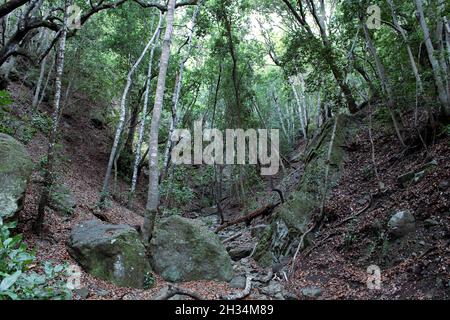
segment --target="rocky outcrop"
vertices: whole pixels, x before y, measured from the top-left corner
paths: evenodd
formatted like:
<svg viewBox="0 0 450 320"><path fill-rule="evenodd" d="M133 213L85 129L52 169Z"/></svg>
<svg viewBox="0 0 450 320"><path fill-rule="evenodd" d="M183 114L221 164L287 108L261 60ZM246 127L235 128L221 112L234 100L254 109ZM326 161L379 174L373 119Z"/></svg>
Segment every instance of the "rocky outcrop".
<svg viewBox="0 0 450 320"><path fill-rule="evenodd" d="M11 217L22 208L27 184L32 172L32 161L25 148L22 144L12 137L5 134L0 134L0 218L6 218Z"/></svg>
<svg viewBox="0 0 450 320"><path fill-rule="evenodd" d="M292 255L298 244L298 239L306 230L312 214L320 205L325 187L324 183L328 154L334 123L334 118L324 125L322 132L311 142L304 155L305 168L296 192L291 193L289 197L274 216L271 224L262 232L254 256L263 266L269 266L279 261L283 256ZM356 125L350 116L339 115L329 166L328 185L328 192L339 181L341 169L345 154L342 146L346 145L346 140L351 137L356 129Z"/></svg>
<svg viewBox="0 0 450 320"><path fill-rule="evenodd" d="M233 275L231 260L218 236L210 231L202 224L196 221L178 216L172 216L162 220L156 225L154 234L150 244L151 263L155 271L161 275L166 280L175 282L180 281L203 280L221 280L228 281L232 279Z"/></svg>
<svg viewBox="0 0 450 320"><path fill-rule="evenodd" d="M94 276L113 283L122 287L145 288L150 287L153 282L153 278L150 265L147 257L144 245L141 243L139 235L136 230L127 225L113 225L94 220L83 222L72 230L68 244L68 250L70 254L86 271Z"/></svg>

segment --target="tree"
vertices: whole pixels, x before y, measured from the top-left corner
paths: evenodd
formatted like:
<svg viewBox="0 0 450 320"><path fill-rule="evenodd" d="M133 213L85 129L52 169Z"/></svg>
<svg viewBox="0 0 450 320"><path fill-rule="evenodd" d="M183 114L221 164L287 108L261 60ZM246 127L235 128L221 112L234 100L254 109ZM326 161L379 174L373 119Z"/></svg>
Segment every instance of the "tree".
<svg viewBox="0 0 450 320"><path fill-rule="evenodd" d="M151 87L152 68L154 53L156 47L156 43L153 43L149 59L148 70L145 89L144 98L141 121L139 129L138 141L137 141L135 153L135 162L134 160L132 179L129 198L129 202L128 206L131 207L132 205L134 195L136 188L137 181L138 177L139 165L141 161L141 151L145 128L146 122L148 103ZM159 22L154 34L154 38L158 39L161 31L161 24L162 18L160 14Z"/></svg>
<svg viewBox="0 0 450 320"><path fill-rule="evenodd" d="M68 30L67 28L68 18L68 14L67 10L69 2L66 0L64 7L64 14L61 37L57 54L55 86L54 107L52 118L52 124L48 144L47 157L44 172L44 183L38 206L38 213L34 228L37 233L41 233L43 225L45 213L45 209L49 202L50 192L54 182L54 171L55 149L61 109L60 107L62 80L64 66L64 62L66 46L66 38Z"/></svg>
<svg viewBox="0 0 450 320"><path fill-rule="evenodd" d="M166 29L163 42L158 79L156 89L155 100L153 109L149 140L149 179L148 196L142 232L144 244L148 244L149 240L151 239L158 210L159 200L159 179L158 156L159 152L158 147L159 128L161 113L163 105L164 94L166 87L166 77L170 55L170 51L171 47L173 30L174 15L176 0L169 0L167 8L168 8L166 20Z"/></svg>
<svg viewBox="0 0 450 320"><path fill-rule="evenodd" d="M126 102L129 90L132 84L132 78L137 68L141 62L150 47L156 39L156 32L144 48L140 56L132 66L128 73L127 77L127 81L122 95L120 106L120 116L119 121L117 125L114 140L107 167L100 198L100 205L103 205L106 198L108 194L109 186L109 182L114 162L116 161L120 153L118 149L125 121L126 111ZM161 14L160 19L161 21Z"/></svg>

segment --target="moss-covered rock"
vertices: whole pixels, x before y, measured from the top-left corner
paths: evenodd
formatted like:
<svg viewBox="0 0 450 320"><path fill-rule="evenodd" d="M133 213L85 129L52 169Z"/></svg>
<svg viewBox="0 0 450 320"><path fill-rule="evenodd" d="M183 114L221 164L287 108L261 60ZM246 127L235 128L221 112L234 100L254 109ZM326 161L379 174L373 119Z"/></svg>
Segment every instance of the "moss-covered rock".
<svg viewBox="0 0 450 320"><path fill-rule="evenodd" d="M153 278L144 245L141 243L139 235L136 230L127 225L114 225L105 223L95 220L90 220L82 223L73 229L68 244L68 251L73 258L89 273L96 277L113 283L122 287L145 288L149 287L153 282Z"/></svg>
<svg viewBox="0 0 450 320"><path fill-rule="evenodd" d="M62 214L71 215L76 207L77 203L72 193L66 186L57 184L57 185L53 186L51 191L50 206L53 209Z"/></svg>
<svg viewBox="0 0 450 320"><path fill-rule="evenodd" d="M32 172L32 161L25 148L22 144L9 135L4 134L0 134L0 218L11 217L22 208L26 187Z"/></svg>
<svg viewBox="0 0 450 320"><path fill-rule="evenodd" d="M233 272L231 263L231 259L222 243L216 234L212 233L202 224L191 219L187 219L179 216L172 216L162 220L156 225L154 235L150 243L150 247L151 263L155 271L159 273L166 280L175 282L180 281L203 280L223 280L228 281L233 278Z"/></svg>
<svg viewBox="0 0 450 320"><path fill-rule="evenodd" d="M259 239L257 248L254 256L262 265L266 266L278 261L280 257L288 255L294 250L297 245L295 242L306 230L312 214L320 205L325 187L325 172L327 164L328 152L334 124L334 118L324 125L321 133L312 140L303 157L305 168L296 192L292 193L287 200L279 209L275 215L273 221L262 234ZM335 138L331 152L329 167L328 182L328 191L339 181L341 169L345 154L342 146L346 144L346 140L354 131L356 127L350 116L340 115L337 121Z"/></svg>

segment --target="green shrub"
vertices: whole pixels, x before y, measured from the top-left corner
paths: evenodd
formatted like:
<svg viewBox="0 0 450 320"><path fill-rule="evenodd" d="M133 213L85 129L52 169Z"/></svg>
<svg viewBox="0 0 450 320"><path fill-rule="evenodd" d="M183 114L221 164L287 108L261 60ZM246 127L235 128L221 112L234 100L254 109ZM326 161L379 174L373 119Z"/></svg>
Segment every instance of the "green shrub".
<svg viewBox="0 0 450 320"><path fill-rule="evenodd" d="M53 299L71 299L71 292L66 286L66 281L67 270L66 266L52 263L51 261L47 261L44 265L41 273L33 272L29 270L31 265L35 259L34 251L29 251L23 242L20 234L12 236L10 230L16 227L16 222L5 223L0 219L0 300L10 300Z"/></svg>

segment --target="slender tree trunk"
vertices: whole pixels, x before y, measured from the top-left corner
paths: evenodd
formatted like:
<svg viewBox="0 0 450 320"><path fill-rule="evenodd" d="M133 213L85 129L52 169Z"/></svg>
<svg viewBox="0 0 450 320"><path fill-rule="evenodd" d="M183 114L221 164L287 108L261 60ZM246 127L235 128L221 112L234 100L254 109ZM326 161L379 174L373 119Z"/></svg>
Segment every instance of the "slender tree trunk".
<svg viewBox="0 0 450 320"><path fill-rule="evenodd" d="M174 15L176 0L169 0L168 4L166 28L163 42L158 79L157 84L154 104L150 131L149 144L149 183L147 204L142 231L144 243L147 245L152 236L157 214L159 203L159 190L158 147L159 127L165 89L166 76L168 67L173 30Z"/></svg>
<svg viewBox="0 0 450 320"><path fill-rule="evenodd" d="M145 90L143 107L138 139L135 152L135 159L133 168L133 172L128 205L130 207L132 207L133 198L135 193L138 176L139 166L141 159L141 151L143 139L145 128L149 97L151 89L151 84L152 68L154 53L156 46L156 39L158 39L161 31L162 14L160 13L159 21L157 27L153 36L155 38L155 42L152 47L150 54L148 67L146 87Z"/></svg>
<svg viewBox="0 0 450 320"><path fill-rule="evenodd" d="M444 82L441 75L442 69L445 66L440 66L439 62L435 56L435 51L432 42L428 25L425 19L423 8L423 0L415 0L418 18L423 32L424 37L424 41L427 51L428 57L432 67L433 73L434 78L438 93L439 100L442 106L442 110L445 115L450 115L449 99L447 94L447 90L444 85Z"/></svg>
<svg viewBox="0 0 450 320"><path fill-rule="evenodd" d="M283 116L282 110L281 110L278 98L275 92L274 88L272 88L272 98L273 98L276 109L279 119L280 125L282 129L284 135L289 142L290 142L290 137L287 131Z"/></svg>
<svg viewBox="0 0 450 320"><path fill-rule="evenodd" d="M405 146L402 135L401 134L399 125L396 118L395 106L395 102L393 96L392 90L388 79L386 73L385 69L378 55L375 47L370 36L369 31L366 24L362 20L362 25L364 32L366 40L367 45L375 61L377 70L379 76L383 91L387 96L387 105L390 112L391 118L393 122L394 128L398 138L402 146L402 147L406 147Z"/></svg>
<svg viewBox="0 0 450 320"><path fill-rule="evenodd" d="M126 101L128 94L130 88L132 84L132 78L137 68L155 39L155 37L152 37L145 47L140 56L131 68L127 76L127 81L122 95L120 107L120 116L119 121L117 126L114 140L103 184L102 190L100 198L100 205L102 206L108 195L109 189L109 182L114 161L116 161L119 155L118 151L118 147L122 133L125 121L126 113Z"/></svg>
<svg viewBox="0 0 450 320"><path fill-rule="evenodd" d="M34 228L37 233L41 233L45 214L45 209L49 201L51 188L54 181L54 164L55 152L54 148L56 141L59 122L62 79L64 64L67 32L68 12L67 13L68 2L65 1L63 29L57 54L57 62L55 86L54 108L52 116L52 126L49 138L47 156L47 162L44 169L44 183L38 207L38 215L35 223Z"/></svg>
<svg viewBox="0 0 450 320"><path fill-rule="evenodd" d="M47 59L48 56L45 56L41 63L40 70L39 78L38 80L32 102L32 110L35 111L38 105L40 93L41 88L45 73L45 70Z"/></svg>
<svg viewBox="0 0 450 320"><path fill-rule="evenodd" d="M303 112L302 108L303 109L302 105L298 92L296 88L293 80L291 78L290 82L294 95L296 102L299 114L300 123L302 132L303 135L305 140L307 140L307 135L304 121Z"/></svg>
<svg viewBox="0 0 450 320"><path fill-rule="evenodd" d="M184 58L180 63L175 86L173 95L172 100L172 114L168 136L164 154L163 167L163 173L161 179L162 181L166 175L168 171L170 158L170 153L172 149L172 142L170 138L173 132L176 128L178 124L178 110L177 110L181 89L183 83L183 79L184 69L185 64L189 58L192 47L192 42L196 24L197 17L198 17L203 0L200 0L198 3L190 22L190 30L188 36L188 45L186 53Z"/></svg>
<svg viewBox="0 0 450 320"><path fill-rule="evenodd" d="M397 16L392 0L387 0L388 4L390 8L392 17L393 19L394 25L401 36L406 46L411 67L415 77L417 86L420 95L421 94L423 93L423 86L421 78L410 46L406 32L401 26L398 21Z"/></svg>
<svg viewBox="0 0 450 320"><path fill-rule="evenodd" d="M45 83L41 91L39 100L36 106L36 109L41 105L44 98L45 97L45 93L46 91L52 75L55 64L56 58L57 57L53 58L52 57L52 62L48 71Z"/></svg>

